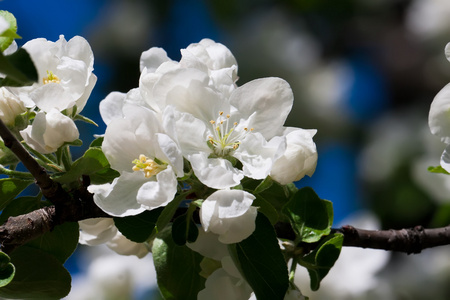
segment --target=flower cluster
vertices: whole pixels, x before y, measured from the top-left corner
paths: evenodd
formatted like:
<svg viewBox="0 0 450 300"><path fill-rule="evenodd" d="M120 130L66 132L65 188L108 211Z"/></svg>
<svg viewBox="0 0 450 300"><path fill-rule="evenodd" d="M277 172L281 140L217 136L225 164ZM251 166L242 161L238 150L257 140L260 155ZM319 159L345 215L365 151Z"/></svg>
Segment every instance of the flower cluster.
<svg viewBox="0 0 450 300"><path fill-rule="evenodd" d="M55 152L63 145L74 141L80 136L73 119L82 111L98 78L93 73L93 54L89 44L84 38L77 36L67 41L61 35L58 41L52 42L42 38L32 40L24 44L23 48L27 51L36 67L39 81L30 86L1 88L0 93L1 118L7 125L14 126L15 118L22 113L28 113L25 128L19 126L21 138L33 149L42 154L47 154ZM17 47L14 43L11 47Z"/></svg>
<svg viewBox="0 0 450 300"><path fill-rule="evenodd" d="M190 197L201 200L200 218L203 229L219 235L219 240L224 243L236 243L246 238L253 232L257 208L251 205L256 196L239 188L244 179L263 180L269 176L281 184L288 184L314 172L317 160L316 148L312 139L316 131L283 126L293 104L293 93L287 82L279 78L266 78L254 80L237 87L237 63L231 52L223 45L207 38L182 50L182 57L179 62L171 60L163 49L152 48L142 53L140 64L141 72L139 87L126 93L112 92L100 104L101 115L107 125L102 148L112 168L121 173L111 184L90 186L89 190L95 194L94 199L97 205L110 215L122 217L134 215L166 205L188 185L192 193Z"/></svg>

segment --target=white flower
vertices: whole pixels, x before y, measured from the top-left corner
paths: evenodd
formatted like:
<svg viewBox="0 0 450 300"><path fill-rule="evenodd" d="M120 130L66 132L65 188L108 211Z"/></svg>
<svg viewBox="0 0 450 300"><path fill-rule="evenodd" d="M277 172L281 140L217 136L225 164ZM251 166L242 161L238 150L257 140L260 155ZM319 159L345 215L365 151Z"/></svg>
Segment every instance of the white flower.
<svg viewBox="0 0 450 300"><path fill-rule="evenodd" d="M88 190L94 193L94 201L103 210L113 216L122 216L135 215L144 211L167 205L175 196L177 189L177 177L183 177L183 159L177 145L169 136L165 134L161 124L155 113L145 108L133 105L125 105L124 110L124 119L115 119L108 124L105 134L102 149L112 168L120 172L120 176L114 179L113 183L96 186L91 185ZM171 115L169 109L165 115L163 124L170 125Z"/></svg>
<svg viewBox="0 0 450 300"><path fill-rule="evenodd" d="M149 247L143 243L137 243L130 240L123 236L114 224L113 218L95 218L93 219L88 219L79 221L80 231L79 243L84 245L95 246L102 244L106 244L112 250L121 255L134 255L141 259L149 253Z"/></svg>
<svg viewBox="0 0 450 300"><path fill-rule="evenodd" d="M237 243L243 240L252 234L255 229L255 221L257 213L257 208L251 206L255 197L250 193L240 190L219 190L210 195L202 204L200 211L200 217L203 228L206 232L210 231L219 235L219 242L226 244Z"/></svg>
<svg viewBox="0 0 450 300"><path fill-rule="evenodd" d="M432 133L440 137L442 142L446 143L448 146L450 143L450 120L449 116L450 112L450 82L436 95L430 107L429 116L429 126ZM441 165L445 170L450 171L450 155L449 153L450 149L447 147L444 151L441 158ZM450 43L448 43L445 48L445 55L450 62Z"/></svg>
<svg viewBox="0 0 450 300"><path fill-rule="evenodd" d="M26 109L23 103L20 99L3 87L0 87L0 119L7 125L14 125L16 116L26 111Z"/></svg>
<svg viewBox="0 0 450 300"><path fill-rule="evenodd" d="M35 117L32 124L20 132L21 135L26 143L35 150L41 153L46 154L54 152L66 142L72 142L79 138L79 133L74 121L70 118L64 115L54 108L47 113L42 112L38 112Z"/></svg>
<svg viewBox="0 0 450 300"><path fill-rule="evenodd" d="M317 153L316 146L312 139L316 132L316 130L307 130L290 128L290 132L286 136L287 147L283 155L274 162L270 175L273 179L282 184L287 184L299 180L305 176L305 175L312 176L316 168L318 155Z"/></svg>
<svg viewBox="0 0 450 300"><path fill-rule="evenodd" d="M68 41L61 35L58 41L52 42L42 38L32 40L24 44L23 48L29 53L37 69L39 81L31 86L16 88L11 88L28 107L32 107L35 105L43 111L48 112L55 108L60 111L77 106L77 113L81 112L96 82L97 78L93 73L93 54L90 46L86 40L80 36L76 36Z"/></svg>

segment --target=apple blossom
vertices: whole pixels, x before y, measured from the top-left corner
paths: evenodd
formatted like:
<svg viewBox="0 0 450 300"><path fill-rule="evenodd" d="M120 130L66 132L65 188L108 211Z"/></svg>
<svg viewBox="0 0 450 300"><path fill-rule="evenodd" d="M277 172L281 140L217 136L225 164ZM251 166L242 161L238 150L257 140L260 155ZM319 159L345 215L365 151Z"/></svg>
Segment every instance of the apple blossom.
<svg viewBox="0 0 450 300"><path fill-rule="evenodd" d="M37 113L32 124L20 132L21 135L26 143L35 150L41 153L46 154L54 152L66 142L72 142L79 138L79 133L74 121L70 118L64 115L56 109L52 109L47 113L41 111Z"/></svg>
<svg viewBox="0 0 450 300"><path fill-rule="evenodd" d="M0 119L7 125L14 125L16 116L26 111L26 109L23 103L20 99L3 87L0 87Z"/></svg>
<svg viewBox="0 0 450 300"><path fill-rule="evenodd" d="M62 34L57 42L53 42L40 38L29 41L22 46L30 55L37 69L39 81L30 86L9 89L30 107L36 106L43 111L48 112L55 108L60 111L73 108L76 104L77 113L81 112L87 101L96 82L97 78L93 73L93 54L90 46L86 40L79 36L75 36L67 42Z"/></svg>
<svg viewBox="0 0 450 300"><path fill-rule="evenodd" d="M94 192L94 201L103 210L113 216L122 216L135 215L144 211L167 205L174 197L177 191L177 177L183 177L183 159L176 143L165 133L155 113L145 108L129 104L124 106L124 118L117 118L110 122L105 133L102 149L113 169L119 171L120 175L111 184L107 184L89 187L89 191ZM163 117L170 119L170 110Z"/></svg>
<svg viewBox="0 0 450 300"><path fill-rule="evenodd" d="M255 197L250 193L240 190L219 190L210 195L202 204L200 211L200 217L203 228L206 232L210 231L219 235L218 241L226 244L237 243L251 235L255 229L255 221L257 213L257 208L251 206Z"/></svg>
<svg viewBox="0 0 450 300"><path fill-rule="evenodd" d="M312 138L318 130L307 130L290 128L289 132L286 136L287 145L284 154L274 162L270 175L273 179L282 184L287 184L299 180L305 176L305 175L312 176L316 168L318 155L317 153L316 146Z"/></svg>

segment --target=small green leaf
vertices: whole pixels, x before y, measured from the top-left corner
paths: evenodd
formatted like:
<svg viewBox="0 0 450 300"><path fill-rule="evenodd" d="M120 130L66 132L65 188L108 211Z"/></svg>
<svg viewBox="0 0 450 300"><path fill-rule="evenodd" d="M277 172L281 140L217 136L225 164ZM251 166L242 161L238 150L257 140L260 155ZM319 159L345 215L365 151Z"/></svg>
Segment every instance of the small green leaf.
<svg viewBox="0 0 450 300"><path fill-rule="evenodd" d="M429 166L427 170L432 173L439 173L443 174L450 175L450 173L448 172L440 166Z"/></svg>
<svg viewBox="0 0 450 300"><path fill-rule="evenodd" d="M100 184L110 182L116 177L120 175L118 172L110 168L109 162L106 158L101 149L97 148L89 148L84 154L83 156L74 162L71 168L68 172L61 174L56 174L53 179L58 182L64 184L68 184L77 181L83 175L90 176L91 182L93 184Z"/></svg>
<svg viewBox="0 0 450 300"><path fill-rule="evenodd" d="M38 77L37 71L32 60L27 51L21 48L12 54L5 57L1 51L0 54L0 73L6 74L6 78L0 78L0 86L10 86L17 87L30 85L37 81Z"/></svg>
<svg viewBox="0 0 450 300"><path fill-rule="evenodd" d="M17 23L16 19L13 14L9 12L4 10L0 10L0 16L4 18L9 24L9 28L0 35L0 51L3 51L7 49L12 43L14 39L21 38L17 33Z"/></svg>
<svg viewBox="0 0 450 300"><path fill-rule="evenodd" d="M101 137L99 137L93 140L89 146L91 148L97 147L101 147L103 142L104 138L102 135Z"/></svg>
<svg viewBox="0 0 450 300"><path fill-rule="evenodd" d="M333 214L332 203L329 201L320 199L312 188L306 187L299 190L283 208L283 213L288 217L293 228L296 233L298 240L295 242L304 242L311 243L319 241L322 236L329 234L333 220Z"/></svg>
<svg viewBox="0 0 450 300"><path fill-rule="evenodd" d="M160 291L166 300L196 300L198 292L204 288L205 278L199 275L202 270L200 266L203 256L193 251L186 246L177 246L172 239L171 228L167 227L155 240L152 249L154 263L157 275L157 280Z"/></svg>
<svg viewBox="0 0 450 300"><path fill-rule="evenodd" d="M0 252L0 287L3 287L10 283L13 278L15 274L15 269L14 265L10 262L10 257L6 254L4 252Z"/></svg>
<svg viewBox="0 0 450 300"><path fill-rule="evenodd" d="M79 120L85 122L89 124L94 125L98 127L98 124L94 122L94 121L87 117L80 115L76 115L74 118L74 120Z"/></svg>
<svg viewBox="0 0 450 300"><path fill-rule="evenodd" d="M155 228L157 220L164 208L160 207L149 211L145 211L140 214L135 216L121 217L115 217L114 219L115 225L119 230L122 234L130 240L135 242L140 243L147 241L150 236Z"/></svg>
<svg viewBox="0 0 450 300"><path fill-rule="evenodd" d="M186 214L177 217L174 221L172 227L172 238L175 243L179 246L185 245L187 241L191 243L197 239L199 233L196 225L191 218Z"/></svg>
<svg viewBox="0 0 450 300"><path fill-rule="evenodd" d="M55 299L60 299L68 295L71 287L71 278L69 273L55 257L45 252L38 249L25 246L21 246L13 251L10 256L12 264L16 267L16 272L12 281L7 285L0 288L0 297L9 298Z"/></svg>
<svg viewBox="0 0 450 300"><path fill-rule="evenodd" d="M256 221L256 229L248 238L236 244L231 244L228 248L233 259L238 268L248 283L252 288L258 300L283 300L289 285L287 266L279 246L275 231L268 219L263 214L258 214Z"/></svg>
<svg viewBox="0 0 450 300"><path fill-rule="evenodd" d="M319 289L321 280L326 276L338 258L342 247L344 238L342 234L333 234L324 239L317 247L316 249L304 257L298 260L299 264L307 268L311 279L311 288L314 292Z"/></svg>
<svg viewBox="0 0 450 300"><path fill-rule="evenodd" d="M0 210L2 210L21 192L29 185L34 182L31 180L27 180L12 178L3 178L5 179L0 179Z"/></svg>

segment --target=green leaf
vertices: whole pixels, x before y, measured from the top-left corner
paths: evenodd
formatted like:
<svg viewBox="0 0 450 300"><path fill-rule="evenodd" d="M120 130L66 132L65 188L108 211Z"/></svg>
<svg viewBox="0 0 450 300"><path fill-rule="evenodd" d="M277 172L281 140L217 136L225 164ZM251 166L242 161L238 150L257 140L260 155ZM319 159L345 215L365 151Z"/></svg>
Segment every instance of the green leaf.
<svg viewBox="0 0 450 300"><path fill-rule="evenodd" d="M172 237L174 242L179 246L185 245L187 241L191 243L197 239L199 233L196 225L188 214L184 214L177 217L174 221L172 227Z"/></svg>
<svg viewBox="0 0 450 300"><path fill-rule="evenodd" d="M71 286L71 278L69 273L55 257L41 250L25 246L21 246L13 251L10 256L12 264L16 267L16 272L12 281L7 285L0 288L0 297L9 298L55 299L60 299L64 297L69 293Z"/></svg>
<svg viewBox="0 0 450 300"><path fill-rule="evenodd" d="M10 257L6 254L4 252L0 252L0 287L6 286L6 285L10 283L13 278L15 274L15 269L14 265L10 262Z"/></svg>
<svg viewBox="0 0 450 300"><path fill-rule="evenodd" d="M257 194L262 192L267 189L271 187L274 181L272 180L270 176L268 176L255 188L254 193L255 194Z"/></svg>
<svg viewBox="0 0 450 300"><path fill-rule="evenodd" d="M111 169L108 161L100 148L89 148L84 154L84 155L74 162L71 168L68 172L61 174L56 174L53 179L58 182L63 184L67 184L78 181L81 176L84 175L90 176L91 182L93 184L100 184L110 182L120 174L116 170Z"/></svg>
<svg viewBox="0 0 450 300"><path fill-rule="evenodd" d="M298 260L299 264L307 268L311 279L311 288L314 292L319 289L321 280L327 275L329 271L333 266L340 254L343 243L344 235L337 233L329 236L322 241L316 249L304 257Z"/></svg>
<svg viewBox="0 0 450 300"><path fill-rule="evenodd" d="M273 224L277 223L279 219L279 215L277 211L269 201L265 200L262 196L258 195L256 195L256 199L254 201L252 205L256 207L258 207L258 211L264 214L270 221Z"/></svg>
<svg viewBox="0 0 450 300"><path fill-rule="evenodd" d="M114 217L115 226L117 227L122 234L130 240L135 242L140 243L147 241L151 235L155 228L157 220L164 208L160 207L149 211L145 211L139 215L124 217Z"/></svg>
<svg viewBox="0 0 450 300"><path fill-rule="evenodd" d="M161 232L166 226L170 221L174 215L177 209L185 198L185 194L181 194L176 197L166 206L165 207L162 212L158 219L156 224L157 232Z"/></svg>
<svg viewBox="0 0 450 300"><path fill-rule="evenodd" d="M9 23L10 27L0 35L0 51L4 51L5 50L12 44L13 40L17 38L21 38L17 33L17 23L16 19L13 14L7 11L1 10L0 11L0 16L2 17Z"/></svg>
<svg viewBox="0 0 450 300"><path fill-rule="evenodd" d="M27 51L21 48L12 54L5 57L1 51L0 54L0 73L6 74L6 78L0 78L0 86L10 86L17 87L30 85L37 81L38 77L37 71L34 65L32 60Z"/></svg>
<svg viewBox="0 0 450 300"><path fill-rule="evenodd" d="M155 240L152 249L154 263L157 274L157 280L160 291L166 300L196 300L198 292L204 288L205 278L199 275L201 271L200 263L204 257L185 246L177 246L172 239L171 228L167 227Z"/></svg>
<svg viewBox="0 0 450 300"><path fill-rule="evenodd" d="M333 220L333 212L332 203L329 201L320 199L312 188L306 187L299 190L283 208L283 212L289 219L294 231L295 231L298 239L296 242L304 242L311 243L319 241L322 236L329 234Z"/></svg>
<svg viewBox="0 0 450 300"><path fill-rule="evenodd" d="M103 135L102 137L99 137L93 140L89 146L91 148L97 147L101 147L104 139Z"/></svg>
<svg viewBox="0 0 450 300"><path fill-rule="evenodd" d="M256 229L248 238L236 244L231 244L228 248L233 259L238 268L248 283L252 288L258 300L274 300L278 299L283 300L289 285L287 266L279 246L275 231L268 219L263 214L258 214L256 221Z"/></svg>
<svg viewBox="0 0 450 300"><path fill-rule="evenodd" d="M0 179L0 210L2 210L21 192L29 185L34 182L31 180L27 180L12 178L3 178L5 179Z"/></svg>
<svg viewBox="0 0 450 300"><path fill-rule="evenodd" d="M62 263L63 263L72 255L78 244L79 236L79 227L77 222L69 222L61 225L57 225L51 232L47 232L39 237L27 243L27 246L40 249L52 255ZM17 198L7 206L5 208L0 216L0 222L5 222L8 217L22 215L44 207L44 202L40 201L40 197L34 197L28 196L26 197L21 197Z"/></svg>
<svg viewBox="0 0 450 300"><path fill-rule="evenodd" d="M427 170L432 173L439 173L443 174L450 175L450 173L448 172L440 166L429 166Z"/></svg>

